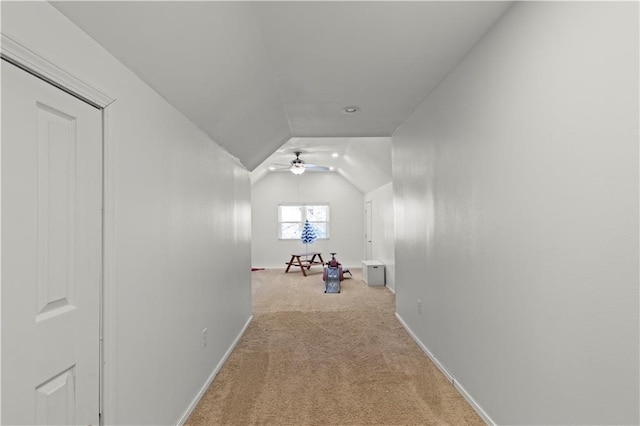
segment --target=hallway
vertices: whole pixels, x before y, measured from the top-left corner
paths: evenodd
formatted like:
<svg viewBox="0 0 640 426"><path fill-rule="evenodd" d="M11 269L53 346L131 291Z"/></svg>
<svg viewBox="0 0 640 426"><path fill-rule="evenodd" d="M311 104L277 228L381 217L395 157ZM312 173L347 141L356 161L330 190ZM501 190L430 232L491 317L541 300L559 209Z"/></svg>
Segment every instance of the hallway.
<svg viewBox="0 0 640 426"><path fill-rule="evenodd" d="M86 162L82 120L48 95L29 96L28 85L15 84L2 73L1 222L1 407L31 407L0 412L1 424L184 425L216 373L214 412L220 421L257 422L287 413L304 416L301 421L353 422L418 419L457 423L455 401L467 400L487 424L636 424L640 423L639 150L639 2L368 2L110 2L4 1L1 6L2 60L93 109L100 146ZM329 206L331 213L321 220L330 237L315 243L314 251L338 252L343 265L356 269L369 257L383 262L393 294L371 289L386 307L366 308L364 294L350 300L351 280L337 297L300 292L307 282L290 273L276 287L287 294L256 293L254 302L265 304L252 310L252 267L278 268L302 247L296 238L283 239L278 231L303 225L302 218L283 219L279 206ZM75 320L77 327L90 329L79 346L60 337L79 333L40 332L32 325L82 312L91 314L91 321ZM81 346L95 366L60 358L46 372L35 340L68 351ZM88 219L73 205L85 182L81 171L96 172ZM432 391L436 378L418 347L424 349L457 391ZM290 149L306 151L300 158L330 170L295 174ZM229 381L232 366L255 373L245 381ZM79 286L97 296L94 307L83 307ZM25 125L24 138L9 130L8 123ZM301 344L281 350L293 334ZM95 246L88 262L82 243ZM381 145L386 147L386 163L378 162ZM246 335L226 365L227 353ZM77 220L91 229L63 225ZM349 397L327 398L336 391ZM417 343L405 336L398 320ZM85 271L91 282L77 279ZM411 353L419 363L402 358Z"/></svg>
<svg viewBox="0 0 640 426"><path fill-rule="evenodd" d="M482 425L481 419L413 341L395 317L395 295L384 287L369 287L362 281L360 269L353 269L354 277L343 281L340 294L324 294L322 276L318 271L305 277L298 273L284 274L283 268L252 272L253 319L243 336L187 422L191 426L216 424L235 425L264 424L297 425L363 424Z"/></svg>

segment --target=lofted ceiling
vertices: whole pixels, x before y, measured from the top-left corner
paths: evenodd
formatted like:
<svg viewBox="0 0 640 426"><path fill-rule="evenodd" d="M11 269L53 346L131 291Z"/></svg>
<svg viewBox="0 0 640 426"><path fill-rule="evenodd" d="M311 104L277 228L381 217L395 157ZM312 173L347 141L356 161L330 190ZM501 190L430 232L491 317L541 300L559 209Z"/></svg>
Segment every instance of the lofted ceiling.
<svg viewBox="0 0 640 426"><path fill-rule="evenodd" d="M509 2L406 1L281 1L232 2L211 1L70 1L51 3L86 32L253 172L252 180L261 179L270 163L289 163L296 148L303 148L310 162L323 163L336 160L335 169L362 191L387 173L390 181L390 136L508 8ZM340 152L340 160L324 158L324 151ZM355 114L346 114L341 110L348 106L360 107Z"/></svg>
<svg viewBox="0 0 640 426"><path fill-rule="evenodd" d="M268 159L257 167L251 174L252 185L271 172L270 168L276 169L272 172L290 173L287 166L295 157L295 152L301 152L300 158L305 162L332 168L332 172L338 173L363 193L369 192L391 181L391 137L339 137L333 138L311 137L303 138L293 137L272 154Z"/></svg>

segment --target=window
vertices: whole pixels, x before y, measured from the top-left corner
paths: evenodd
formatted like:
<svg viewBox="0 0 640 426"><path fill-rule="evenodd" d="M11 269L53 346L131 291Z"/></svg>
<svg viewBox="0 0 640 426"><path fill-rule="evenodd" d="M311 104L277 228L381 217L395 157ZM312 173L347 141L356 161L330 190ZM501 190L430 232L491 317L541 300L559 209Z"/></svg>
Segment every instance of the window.
<svg viewBox="0 0 640 426"><path fill-rule="evenodd" d="M316 203L312 205L304 205L284 204L278 206L279 234L278 239L300 239L305 220L309 221L319 239L329 239L329 204Z"/></svg>

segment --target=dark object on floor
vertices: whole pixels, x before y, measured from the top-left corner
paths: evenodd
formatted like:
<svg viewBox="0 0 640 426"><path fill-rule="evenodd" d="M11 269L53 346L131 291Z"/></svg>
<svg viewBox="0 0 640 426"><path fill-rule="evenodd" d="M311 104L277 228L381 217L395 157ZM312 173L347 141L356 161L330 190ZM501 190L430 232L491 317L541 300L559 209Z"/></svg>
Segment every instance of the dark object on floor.
<svg viewBox="0 0 640 426"><path fill-rule="evenodd" d="M340 293L340 283L344 278L343 271L342 267L335 257L335 253L330 253L332 256L332 258L326 265L323 272L323 279L325 282L324 293Z"/></svg>
<svg viewBox="0 0 640 426"><path fill-rule="evenodd" d="M265 270L265 268L261 268L253 267L252 266L251 271L254 271Z"/></svg>
<svg viewBox="0 0 640 426"><path fill-rule="evenodd" d="M321 253L317 252L306 252L308 253L292 254L290 261L286 263L287 267L285 273L289 272L290 266L299 266L304 276L307 276L307 270L309 270L311 266L316 265L324 265L324 262L322 258ZM305 259L301 259L302 256ZM311 257L309 260L309 255Z"/></svg>

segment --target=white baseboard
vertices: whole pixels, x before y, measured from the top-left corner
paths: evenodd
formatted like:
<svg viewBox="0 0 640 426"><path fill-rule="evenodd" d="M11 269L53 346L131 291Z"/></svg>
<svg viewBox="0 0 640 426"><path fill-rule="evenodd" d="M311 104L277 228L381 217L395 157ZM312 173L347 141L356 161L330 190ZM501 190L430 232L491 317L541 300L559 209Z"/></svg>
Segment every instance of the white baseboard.
<svg viewBox="0 0 640 426"><path fill-rule="evenodd" d="M248 326L253 319L253 315L251 315L234 341L230 346L205 383L194 399L180 418L177 423L177 426L182 426L188 419L200 400L204 395L218 373L245 332Z"/></svg>
<svg viewBox="0 0 640 426"><path fill-rule="evenodd" d="M464 388L461 384L454 380L453 383L454 386L458 391L465 399L478 414L489 426L496 426L496 424L491 418L473 398Z"/></svg>
<svg viewBox="0 0 640 426"><path fill-rule="evenodd" d="M496 424L491 418L474 399L445 367L433 354L414 333L398 313L396 312L396 317L408 333L428 357L454 386L454 387L465 399L484 421L488 425L495 426Z"/></svg>

